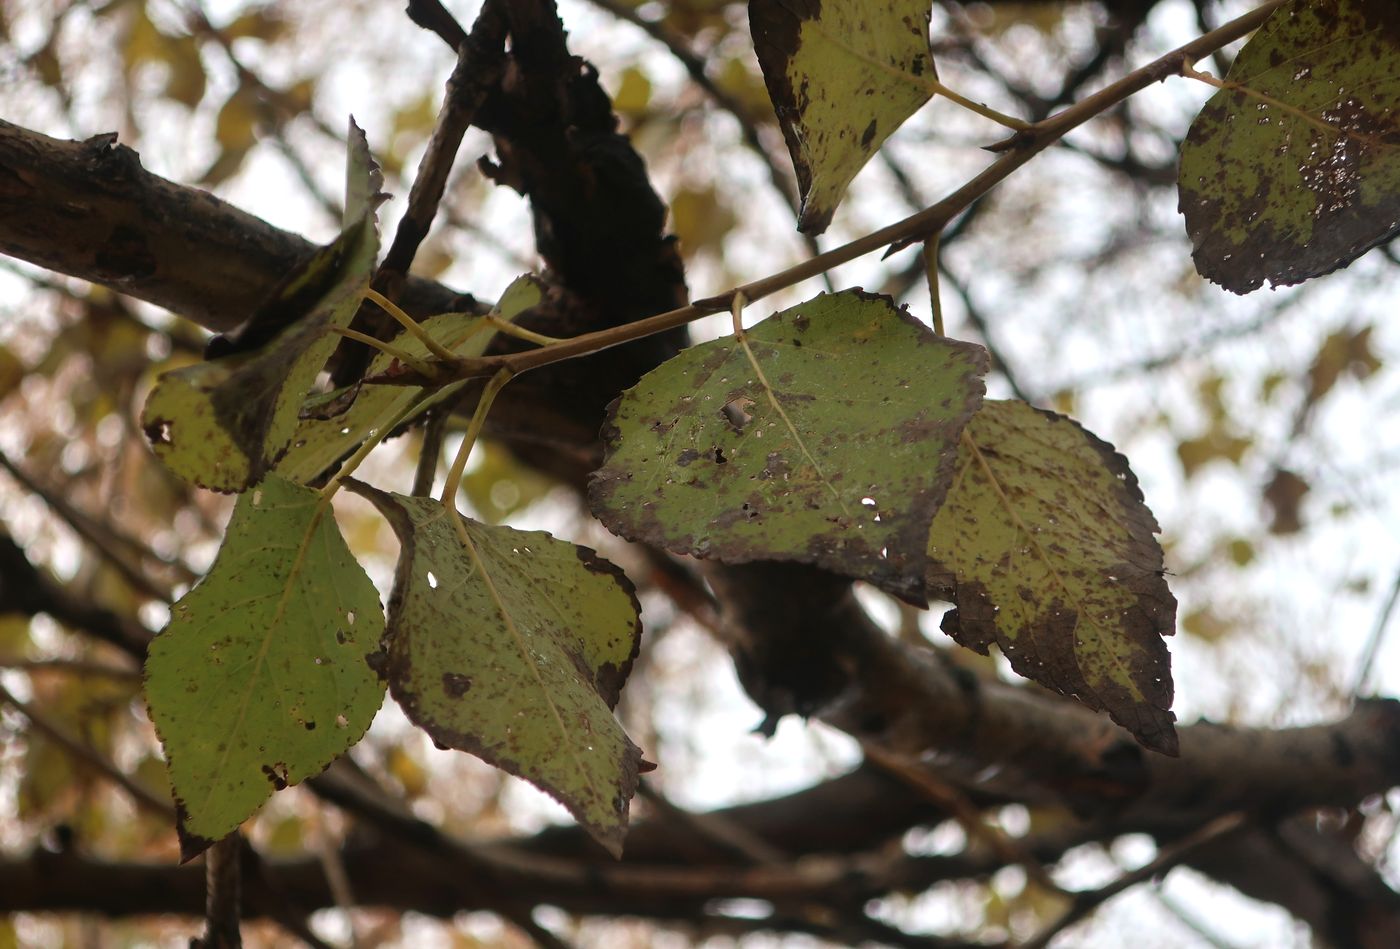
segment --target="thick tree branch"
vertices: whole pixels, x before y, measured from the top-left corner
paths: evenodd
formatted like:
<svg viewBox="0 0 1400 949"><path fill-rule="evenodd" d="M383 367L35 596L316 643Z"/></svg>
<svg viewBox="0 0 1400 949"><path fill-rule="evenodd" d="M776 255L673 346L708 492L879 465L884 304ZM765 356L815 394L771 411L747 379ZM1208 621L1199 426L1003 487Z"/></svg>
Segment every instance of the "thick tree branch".
<svg viewBox="0 0 1400 949"><path fill-rule="evenodd" d="M179 185L144 170L135 151L117 143L114 134L99 135L81 142L59 140L0 121L0 252L54 271L83 279L167 308L215 332L229 331L245 320L286 273L314 250L314 245L300 236L278 229L202 190ZM478 309L476 300L430 281L409 277L399 300L406 310L421 314Z"/></svg>

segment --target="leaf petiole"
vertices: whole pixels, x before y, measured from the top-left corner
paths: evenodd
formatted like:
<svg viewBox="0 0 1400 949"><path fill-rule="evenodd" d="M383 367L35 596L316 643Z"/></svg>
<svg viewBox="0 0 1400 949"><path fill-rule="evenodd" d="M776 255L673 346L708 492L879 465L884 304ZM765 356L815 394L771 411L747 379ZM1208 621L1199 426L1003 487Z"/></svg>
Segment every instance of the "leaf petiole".
<svg viewBox="0 0 1400 949"><path fill-rule="evenodd" d="M436 393L432 391L422 391L398 412L385 424L373 430L320 491L322 505L331 500L345 479L349 477L372 451L403 422L417 413L424 403L433 397Z"/></svg>
<svg viewBox="0 0 1400 949"><path fill-rule="evenodd" d="M429 352L443 360L452 360L456 357L451 351L436 340L415 320L393 302L372 288L367 288L365 292L365 298L375 303L404 327L406 331L422 342Z"/></svg>
<svg viewBox="0 0 1400 949"><path fill-rule="evenodd" d="M427 377L435 373L434 364L413 355L398 347L369 335L352 329L331 325L327 329L349 339L359 342L395 359Z"/></svg>
<svg viewBox="0 0 1400 949"><path fill-rule="evenodd" d="M455 499L469 457L475 442L479 436L494 399L516 373L508 367L503 367L486 383L468 426L462 443L447 476L441 498L442 505L458 517Z"/></svg>
<svg viewBox="0 0 1400 949"><path fill-rule="evenodd" d="M561 343L566 339L544 335L514 324L493 312L488 314L483 318L484 322L503 334L509 336L545 346Z"/></svg>

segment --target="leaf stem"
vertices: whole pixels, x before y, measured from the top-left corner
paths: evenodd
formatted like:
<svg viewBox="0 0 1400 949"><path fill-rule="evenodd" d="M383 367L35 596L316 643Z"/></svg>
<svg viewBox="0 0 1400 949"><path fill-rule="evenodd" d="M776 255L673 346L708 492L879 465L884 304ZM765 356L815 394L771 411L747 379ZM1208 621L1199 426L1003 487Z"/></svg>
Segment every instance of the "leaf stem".
<svg viewBox="0 0 1400 949"><path fill-rule="evenodd" d="M393 302L372 288L367 288L364 293L365 298L375 303L404 327L406 331L419 340L435 356L443 360L452 360L456 355L436 340L414 319Z"/></svg>
<svg viewBox="0 0 1400 949"><path fill-rule="evenodd" d="M389 343L359 331L331 325L327 329L344 337L361 343L395 359L426 375L430 375L436 371L434 364Z"/></svg>
<svg viewBox="0 0 1400 949"><path fill-rule="evenodd" d="M488 314L483 318L485 322L503 334L509 336L538 344L544 346L562 343L564 339L541 334L515 324L505 319L493 312Z"/></svg>
<svg viewBox="0 0 1400 949"><path fill-rule="evenodd" d="M324 506L332 499L345 479L349 477L372 451L392 432L403 422L417 412L425 401L433 397L434 391L425 390L421 392L392 418L389 422L379 428L373 429L352 455L348 458L320 491L321 499L320 503Z"/></svg>
<svg viewBox="0 0 1400 949"><path fill-rule="evenodd" d="M469 457L475 442L479 436L494 399L516 373L508 367L502 367L491 379L484 388L468 426L462 443L446 478L441 500L444 507L456 515L455 498Z"/></svg>
<svg viewBox="0 0 1400 949"><path fill-rule="evenodd" d="M945 332L939 283L938 257L941 231L932 235L924 242L922 251L930 297L933 331L937 336L946 336Z"/></svg>

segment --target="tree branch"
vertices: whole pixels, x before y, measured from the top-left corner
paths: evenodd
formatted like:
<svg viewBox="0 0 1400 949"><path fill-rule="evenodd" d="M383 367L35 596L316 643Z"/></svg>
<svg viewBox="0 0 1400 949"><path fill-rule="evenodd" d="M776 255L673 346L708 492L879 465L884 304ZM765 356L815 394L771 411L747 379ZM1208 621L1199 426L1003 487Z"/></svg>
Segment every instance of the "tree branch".
<svg viewBox="0 0 1400 949"><path fill-rule="evenodd" d="M137 152L116 143L114 132L77 142L59 140L0 121L0 252L159 305L216 332L232 330L251 314L287 272L312 253L316 246L298 235L278 229L204 191L176 184L142 169ZM399 304L416 314L484 310L474 299L427 280L408 278Z"/></svg>

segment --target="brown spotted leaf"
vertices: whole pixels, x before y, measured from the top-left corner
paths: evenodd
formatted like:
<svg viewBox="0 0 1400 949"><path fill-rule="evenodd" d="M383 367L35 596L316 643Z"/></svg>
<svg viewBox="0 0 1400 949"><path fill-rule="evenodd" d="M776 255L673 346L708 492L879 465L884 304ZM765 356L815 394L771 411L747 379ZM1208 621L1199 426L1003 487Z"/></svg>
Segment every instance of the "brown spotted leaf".
<svg viewBox="0 0 1400 949"><path fill-rule="evenodd" d="M592 511L613 532L684 554L735 563L772 559L807 563L873 583L911 602L923 604L928 524L947 490L959 433L981 402L987 354L980 347L939 337L885 297L857 291L821 295L776 314L746 331L750 352L731 336L692 347L649 373L614 404L605 432L606 464L593 475L589 493Z"/></svg>
<svg viewBox="0 0 1400 949"><path fill-rule="evenodd" d="M1065 417L1017 402L988 401L967 427L953 484L930 532L930 594L949 598L957 607L946 615L942 628L962 644L983 653L996 643L1018 673L1108 713L1149 748L1173 755L1177 752L1168 651L1162 637L1174 632L1176 603L1164 579L1162 553L1154 535L1159 529L1124 458L1110 446Z"/></svg>
<svg viewBox="0 0 1400 949"><path fill-rule="evenodd" d="M483 524L463 518L460 523L436 500L385 493L356 482L350 486L371 501L391 523L402 544L389 616L385 669L391 693L407 715L440 745L469 752L505 771L529 780L558 799L603 846L620 856L642 757L611 713L639 648L641 625L633 587L620 570L588 549L554 539L548 534Z"/></svg>
<svg viewBox="0 0 1400 949"><path fill-rule="evenodd" d="M798 230L815 234L825 231L850 182L889 135L932 96L927 80L936 78L928 40L931 6L928 0L749 0L751 34L768 90L793 160L803 200Z"/></svg>
<svg viewBox="0 0 1400 949"><path fill-rule="evenodd" d="M1199 273L1233 292L1246 293L1265 283L1288 286L1336 270L1400 231L1400 6L1393 0L1296 0L1280 7L1238 55L1222 89L1204 106L1183 144L1179 169L1179 197Z"/></svg>

